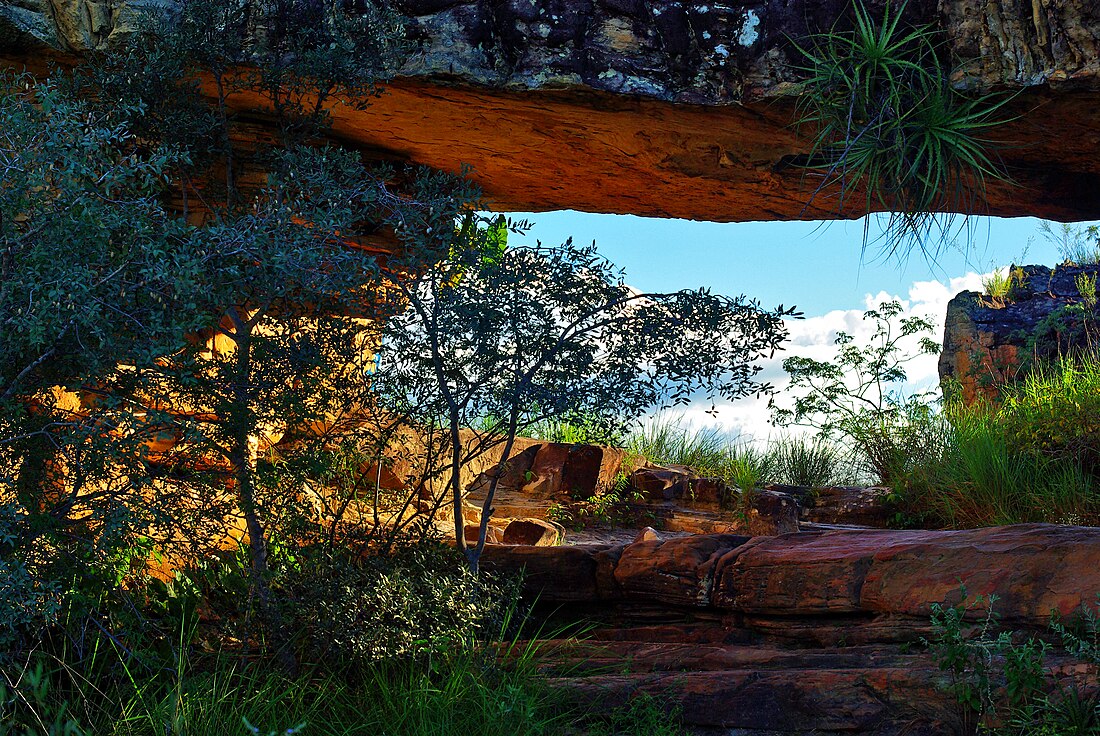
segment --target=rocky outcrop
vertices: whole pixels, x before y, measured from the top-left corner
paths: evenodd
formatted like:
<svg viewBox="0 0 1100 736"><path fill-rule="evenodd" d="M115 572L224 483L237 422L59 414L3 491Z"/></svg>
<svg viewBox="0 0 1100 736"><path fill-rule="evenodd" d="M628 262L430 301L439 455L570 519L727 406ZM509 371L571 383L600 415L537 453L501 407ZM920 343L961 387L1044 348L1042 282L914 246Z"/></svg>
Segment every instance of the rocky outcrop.
<svg viewBox="0 0 1100 736"><path fill-rule="evenodd" d="M1024 628L1045 629L1053 610L1065 616L1092 602L1100 588L1100 529L1035 524L956 531L841 530L758 537L735 535L702 535L619 546L582 546L548 549L487 548L484 564L501 569L527 569L527 589L545 603L575 602L636 604L644 602L667 607L688 606L715 613L743 616L738 622L721 624L781 637L827 641L845 636L849 642L904 641L925 630L933 602L959 603L963 585L971 596L999 594L998 610L1003 620ZM824 623L816 631L800 624L787 631L775 624L777 619ZM563 570L573 571L567 578L560 577Z"/></svg>
<svg viewBox="0 0 1100 736"><path fill-rule="evenodd" d="M333 110L334 135L385 157L451 170L467 162L497 210L573 209L727 221L855 216L861 197L851 197L842 212L827 191L811 198L817 183L792 164L806 154L809 145L791 126L799 58L792 45L811 31L827 29L844 16L845 0L768 0L730 4L604 0L506 1L404 0L397 4L408 17L416 49L386 93L364 112L341 106ZM986 210L994 214L1032 214L1060 220L1100 217L1100 21L1090 0L1064 0L1052 3L911 0L905 8L911 22L938 26L958 58L975 60L953 79L959 87L1023 89L1003 110L1010 122L990 134L1006 144L1000 153L1016 183L991 185ZM70 55L105 46L132 30L141 9L159 7L163 0L15 0L0 6L0 52L9 64L44 67L43 43ZM231 102L243 110L257 103L242 95Z"/></svg>
<svg viewBox="0 0 1100 736"><path fill-rule="evenodd" d="M1014 269L1009 293L1003 297L992 297L969 291L958 294L948 304L939 370L941 382L957 385L963 399L970 404L980 397L995 398L999 387L1018 378L1036 358L1045 359L1095 346L1100 336L1100 319L1095 306L1096 267L1064 264L1056 267L1032 266ZM1092 291L1093 304L1086 302Z"/></svg>
<svg viewBox="0 0 1100 736"><path fill-rule="evenodd" d="M1066 615L1093 604L1100 585L1100 529L1041 524L962 531L830 531L752 538L734 535L708 535L666 540L648 539L627 545L547 548L488 547L482 565L499 570L525 569L527 590L559 623L596 622L591 641L550 647L546 667L563 666L558 685L580 700L616 703L642 691L660 695L681 706L688 726L740 733L964 734L946 679L930 655L912 650L909 645L930 634L932 603L962 604L964 596L998 594L996 609L1007 627L1032 632L1044 631L1053 611ZM1074 674L1086 686L1096 687L1096 667L1062 666L1051 658L1049 668ZM976 606L967 617L977 624L986 611Z"/></svg>

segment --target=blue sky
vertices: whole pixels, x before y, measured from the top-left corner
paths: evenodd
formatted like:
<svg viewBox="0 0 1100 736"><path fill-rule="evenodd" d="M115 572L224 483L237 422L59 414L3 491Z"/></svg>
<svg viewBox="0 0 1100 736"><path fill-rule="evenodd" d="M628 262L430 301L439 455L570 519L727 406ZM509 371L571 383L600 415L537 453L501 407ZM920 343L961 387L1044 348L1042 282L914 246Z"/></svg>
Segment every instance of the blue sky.
<svg viewBox="0 0 1100 736"><path fill-rule="evenodd" d="M806 319L788 322L792 337L786 352L765 363L761 377L783 390L785 380L781 359L796 354L828 361L838 329L855 335L857 342L871 331L861 316L866 309L892 297L901 301L908 314L922 314L938 326L934 339L941 340L947 301L962 289L980 290L980 275L1013 263L1054 265L1062 260L1055 246L1042 236L1035 218L971 218L968 237L961 237L932 264L918 253L903 261L878 259L874 244L863 253L863 221L714 223L560 211L547 213L512 213L512 218L529 219L535 225L524 237L510 235L511 242L559 243L571 236L579 243L595 242L600 253L625 270L629 284L646 291L665 291L706 286L718 293L753 296L765 307L798 305ZM731 434L764 441L777 431L770 426L766 400L748 400L719 405L716 417L706 413L708 406L692 405L682 412L682 420L697 427L717 425ZM936 356L924 356L909 365L909 380L900 390L911 393L936 386ZM872 240L880 232L877 217L870 224Z"/></svg>
<svg viewBox="0 0 1100 736"><path fill-rule="evenodd" d="M1056 249L1039 236L1036 218L973 218L970 252L966 254L949 247L933 266L917 253L903 263L879 259L873 243L863 255L863 221L716 223L561 211L545 213L513 213L512 217L530 219L535 226L524 239L556 244L571 236L580 243L595 241L601 254L626 270L630 284L650 292L709 286L716 292L730 295L745 294L759 299L764 306L797 304L808 316L862 304L864 294L884 291L902 295L914 281L945 280L971 272L984 273L1017 260L1027 249L1026 263L1053 264L1059 260ZM872 237L879 232L872 217Z"/></svg>

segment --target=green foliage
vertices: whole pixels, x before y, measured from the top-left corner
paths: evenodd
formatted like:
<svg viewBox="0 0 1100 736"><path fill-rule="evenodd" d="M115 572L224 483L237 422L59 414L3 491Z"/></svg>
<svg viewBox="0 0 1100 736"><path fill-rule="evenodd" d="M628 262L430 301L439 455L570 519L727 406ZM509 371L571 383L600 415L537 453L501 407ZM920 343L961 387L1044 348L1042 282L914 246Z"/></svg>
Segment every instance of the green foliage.
<svg viewBox="0 0 1100 736"><path fill-rule="evenodd" d="M103 395L103 377L120 363L142 364L178 349L187 333L209 323L215 310L202 285L213 258L189 229L165 209L160 198L169 171L187 162L186 153L138 139L126 120L145 111L139 100L103 109L71 95L62 80L41 80L4 73L0 78L0 250L0 481L0 545L5 593L0 622L0 647L17 649L63 617L75 620L121 582L135 551L167 533L187 516L174 489L155 484L145 463L151 432L124 398ZM66 390L84 391L82 402Z"/></svg>
<svg viewBox="0 0 1100 736"><path fill-rule="evenodd" d="M997 617L993 609L996 597L977 596L968 602L965 587L962 591L963 602L953 606L933 602L931 619L934 637L927 641L939 668L950 675L950 691L964 710L965 721L975 716L979 723L985 715L995 709L994 681L995 673L994 656L1009 643L1007 635L1001 637L996 630ZM972 634L968 633L966 619L973 610L982 614L977 630Z"/></svg>
<svg viewBox="0 0 1100 736"><path fill-rule="evenodd" d="M795 437L772 439L764 446L730 436L713 426L694 431L682 424L682 418L672 415L657 418L643 425L629 436L626 445L630 451L654 463L686 466L702 476L719 478L738 489L754 488L766 483L780 483L813 487L822 487L858 481L848 451L826 437L803 438Z"/></svg>
<svg viewBox="0 0 1100 736"><path fill-rule="evenodd" d="M681 720L681 710L650 694L643 692L634 695L623 707L611 711L606 718L595 719L587 725L586 733L590 736L627 736L636 734L650 736L678 736L685 733Z"/></svg>
<svg viewBox="0 0 1100 736"><path fill-rule="evenodd" d="M932 605L933 638L927 642L940 668L949 674L951 691L960 705L960 715L967 732L975 731L992 736L1095 736L1100 733L1100 699L1096 695L1086 696L1075 686L1066 686L1055 679L1046 667L1045 658L1052 645L1038 638L1000 629L994 607L996 596L976 596L970 601L964 587L961 594L963 602L953 606L936 603ZM1096 650L1076 651L1072 645L1077 639L1064 636L1065 628L1054 618L1051 629L1062 634L1068 653L1081 657ZM1087 607L1082 614L1095 622L1095 612Z"/></svg>
<svg viewBox="0 0 1100 736"><path fill-rule="evenodd" d="M967 407L960 404L949 404L945 411L944 442L941 454L912 467L895 485L899 509L913 518L954 527L967 527L1028 522L1086 523L1095 518L1098 509L1094 493L1094 479L1076 463L1035 453L1013 443L1006 429L1006 418L995 409L981 405Z"/></svg>
<svg viewBox="0 0 1100 736"><path fill-rule="evenodd" d="M232 650L211 653L185 626L162 657L97 629L86 633L91 645L84 656L68 646L44 649L27 658L0 663L0 733L4 736L163 736L292 733L338 736L383 733L401 736L478 733L490 736L567 736L580 724L605 734L609 724L621 733L677 734L676 717L655 700L642 698L620 709L597 707L598 714L563 702L536 671L537 648L518 639L524 621L504 594L497 602L508 610L473 641L463 620L456 623L447 648L420 649L421 655L360 662L350 671L346 657L331 655L306 663L294 677L249 654L246 642L237 642ZM470 581L469 573L437 551L407 551L380 563L387 577L368 582L386 585L407 565ZM230 611L205 593L203 628ZM358 590L344 594L355 606L371 594ZM399 615L377 632L385 636L389 625L408 628ZM344 581L353 587L369 581L352 573ZM443 616L450 621L470 615L457 609ZM489 587L475 594L500 595Z"/></svg>
<svg viewBox="0 0 1100 736"><path fill-rule="evenodd" d="M863 195L865 211L891 211L885 247L892 254L910 237L925 248L930 236L939 229L941 241L950 238L951 218L937 213L948 211L972 212L981 204L987 180L1008 179L984 132L1003 122L995 117L1005 100L992 95L972 96L951 87L949 70L941 63L942 49L936 30L929 26L911 27L903 21L906 2L886 3L882 18L875 19L866 5L858 0L852 4L853 29L845 31L838 26L810 37L807 46L799 48L806 62L800 105L799 125L814 130L808 167L822 172L823 180L818 191L835 185L841 190L837 210L842 212L849 197Z"/></svg>
<svg viewBox="0 0 1100 736"><path fill-rule="evenodd" d="M1097 271L1089 273L1079 273L1074 279L1076 288L1081 299L1081 304L1090 312L1096 309L1097 303Z"/></svg>
<svg viewBox="0 0 1100 736"><path fill-rule="evenodd" d="M996 416L1011 446L1020 451L1056 460L1068 460L1093 473L1100 465L1100 421L1096 415L1100 410L1100 362L1090 356L1080 360L1063 358L1052 364L1038 364L1023 380L1004 389L1001 404Z"/></svg>
<svg viewBox="0 0 1100 736"><path fill-rule="evenodd" d="M779 439L770 444L768 450L774 469L769 478L772 482L817 488L855 483L860 480L853 465L850 451L826 437L816 436L810 439L799 435Z"/></svg>
<svg viewBox="0 0 1100 736"><path fill-rule="evenodd" d="M203 552L240 515L249 534L251 595L270 638L283 635L269 585L276 538L296 534L313 521L305 487L318 475L333 432L369 402L368 383L377 323L396 306L379 290L378 248L360 247L363 232L383 227L402 242L387 264L401 273L465 245L457 225L477 204L477 190L458 176L364 165L361 155L321 143L332 104L366 105L406 48L397 13L370 1L350 6L294 0L243 4L230 0L183 2L164 27L131 35L126 43L48 81L4 75L0 100L0 235L5 255L0 267L0 451L0 489L14 602L42 622L80 619L154 550L170 548L177 561ZM275 127L274 139L238 146L250 137L231 110L239 106L260 114ZM215 99L199 95L198 78L213 80ZM48 604L60 594L68 607L63 613ZM4 619L3 636L17 628Z"/></svg>
<svg viewBox="0 0 1100 736"><path fill-rule="evenodd" d="M1005 268L996 268L987 276L982 277L981 281L984 293L998 303L1013 299L1017 292L1026 285L1026 275L1022 268L1012 266Z"/></svg>
<svg viewBox="0 0 1100 736"><path fill-rule="evenodd" d="M566 417L551 417L531 425L525 431L526 436L548 442L574 444L591 444L609 446L620 446L626 442L626 436L620 431L611 431L606 427L600 426L602 422L579 415Z"/></svg>
<svg viewBox="0 0 1100 736"><path fill-rule="evenodd" d="M1093 606L1086 606L1066 620L1056 616L1051 621L1050 628L1060 639L1063 647L1068 653L1094 664L1100 664L1100 593Z"/></svg>
<svg viewBox="0 0 1100 736"><path fill-rule="evenodd" d="M1090 282L1094 280L1095 275L1079 274L1076 280L1082 280L1076 285L1082 293L1082 301L1059 306L1038 322L1027 337L1027 347L1030 361L1050 361L1066 357L1088 360L1088 355L1097 353L1100 348L1100 324L1095 313L1095 295L1088 297L1087 290Z"/></svg>
<svg viewBox="0 0 1100 736"><path fill-rule="evenodd" d="M1100 228L1094 225L1083 226L1066 223L1052 223L1048 221L1042 221L1039 226L1042 236L1056 247L1064 261L1078 265L1091 265L1100 264Z"/></svg>
<svg viewBox="0 0 1100 736"><path fill-rule="evenodd" d="M20 736L34 734L45 736L83 736L85 732L77 721L70 717L68 702L62 701L58 702L51 691L54 686L53 680L40 660L22 671L15 682L9 682L7 678L0 679L0 736Z"/></svg>
<svg viewBox="0 0 1100 736"><path fill-rule="evenodd" d="M736 454L736 441L716 428L712 427L694 430L684 425L682 416L672 415L659 416L635 428L626 441L626 446L629 451L654 463L686 466L705 476L724 477L732 456Z"/></svg>
<svg viewBox="0 0 1100 736"><path fill-rule="evenodd" d="M352 667L380 660L441 658L477 642L500 639L519 594L516 582L500 581L486 574L475 578L452 547L426 543L400 547L384 555L372 554L359 561L348 561L343 556L312 558L303 561L280 587L287 593L288 618L303 641L309 661L324 661L333 670L337 661Z"/></svg>
<svg viewBox="0 0 1100 736"><path fill-rule="evenodd" d="M503 443L502 463L506 461L515 437L547 419L582 417L599 433L612 437L651 406L686 404L695 394L734 399L769 389L752 379L760 369L756 361L779 346L785 336L782 318L793 313L790 309L763 310L749 298L717 296L704 289L663 294L639 294L629 287L622 272L597 254L594 247L576 247L571 241L559 246L513 246L496 259L485 259L483 247L467 249L388 285L408 301L409 308L386 323L382 368L371 377L372 389L385 409L412 417L423 427L441 427L449 436L450 470L447 490L457 509L461 495L460 459ZM485 537L467 548L456 511L456 537L474 567ZM461 429L479 426L473 446L462 439ZM493 475L484 508L491 508L496 481ZM482 238L493 240L492 227L485 227Z"/></svg>
<svg viewBox="0 0 1100 736"><path fill-rule="evenodd" d="M774 424L810 426L826 436L840 436L855 449L862 470L874 474L883 484L890 484L911 465L919 463L936 449L924 441L931 436L922 429L935 423L927 402L929 393L904 397L896 387L907 379L905 364L918 355L938 353L939 346L927 336L935 327L923 317L900 317L903 308L899 302L890 300L864 313L863 320L873 320L875 329L868 346L855 345L853 336L840 330L835 339L839 354L832 362L797 356L784 359L783 366L791 378L791 389L798 394L790 407L783 407L773 398L769 404ZM910 342L916 346L916 353L906 355L902 352Z"/></svg>

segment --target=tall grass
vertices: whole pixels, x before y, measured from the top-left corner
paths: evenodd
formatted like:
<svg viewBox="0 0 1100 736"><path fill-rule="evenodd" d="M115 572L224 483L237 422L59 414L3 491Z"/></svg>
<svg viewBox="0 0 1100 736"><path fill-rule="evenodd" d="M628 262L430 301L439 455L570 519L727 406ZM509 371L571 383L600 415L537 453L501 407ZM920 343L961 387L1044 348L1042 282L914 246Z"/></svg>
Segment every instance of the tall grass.
<svg viewBox="0 0 1100 736"><path fill-rule="evenodd" d="M644 425L629 437L626 448L656 464L671 464L687 466L701 475L720 478L732 486L745 490L767 483L778 483L816 487L843 484L855 480L851 454L844 448L826 438L785 437L760 446L712 427L695 430L684 424L682 417L666 416L657 418Z"/></svg>
<svg viewBox="0 0 1100 736"><path fill-rule="evenodd" d="M1100 499L1096 473L1100 466L1100 363L1093 357L1083 361L1064 360L1034 369L1021 383L1005 387L1000 405L951 403L945 410L947 438L939 455L914 466L899 477L898 489L903 509L914 517L955 528L1027 522L1094 524L1100 522Z"/></svg>
<svg viewBox="0 0 1100 736"><path fill-rule="evenodd" d="M0 709L0 734L51 733L57 714L65 713L58 735L87 736L224 736L253 733L285 733L289 728L306 736L339 736L389 734L393 736L437 736L479 734L490 736L532 736L560 733L571 720L585 715L562 708L559 697L535 674L531 658L500 667L478 652L464 652L458 657L428 664L391 663L371 665L356 681L316 669L291 678L263 666L225 657L212 662L194 662L196 670L178 678L168 672L143 673L142 677L99 677L74 679L59 661L48 675L57 693L37 703L35 713L24 707L19 718Z"/></svg>

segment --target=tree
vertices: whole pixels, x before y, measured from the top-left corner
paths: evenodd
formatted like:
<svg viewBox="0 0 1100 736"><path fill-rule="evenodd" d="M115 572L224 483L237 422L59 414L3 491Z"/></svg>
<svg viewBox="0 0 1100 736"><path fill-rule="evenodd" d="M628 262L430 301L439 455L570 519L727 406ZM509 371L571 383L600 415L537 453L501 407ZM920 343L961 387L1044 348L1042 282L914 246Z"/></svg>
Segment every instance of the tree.
<svg viewBox="0 0 1100 736"><path fill-rule="evenodd" d="M13 631L22 619L21 601L53 601L49 606L31 605L22 610L58 613L59 577L47 571L70 557L69 577L103 575L120 553L143 535L177 526L178 516L172 498L145 503L156 495L141 464L149 434L123 418L118 405L99 394L99 378L119 364L142 364L178 349L186 334L209 322L212 313L200 285L212 259L160 199L169 169L187 162L184 155L168 147L141 145L125 120L142 112L140 101L103 108L73 97L61 82L5 73L0 79L0 465L0 576L23 592L8 589L2 600L10 608L0 616L0 627ZM99 521L98 530L88 529L88 517ZM125 423L136 430L120 432Z"/></svg>
<svg viewBox="0 0 1100 736"><path fill-rule="evenodd" d="M784 359L783 368L790 375L791 389L799 393L791 407L782 407L773 399L769 402L773 424L809 426L825 435L841 435L851 442L871 471L884 483L889 483L928 449L921 444L928 438L919 429L932 417L928 401L931 391L906 397L898 387L907 380L906 364L918 356L938 353L940 347L928 336L935 328L927 319L915 316L898 319L904 309L899 301L887 301L864 313L863 320L873 320L875 327L868 345L857 345L851 334L839 330L833 343L838 347L838 354L831 362L800 356ZM902 353L908 342L916 345L916 353Z"/></svg>
<svg viewBox="0 0 1100 736"><path fill-rule="evenodd" d="M503 446L497 471L503 470L516 436L526 428L549 418L574 415L610 430L627 425L648 408L720 396L733 399L770 389L754 380L757 359L778 349L786 334L782 318L794 314L794 309L763 310L752 300L714 295L705 289L656 294L640 293L628 286L622 273L588 246L518 246L499 251L500 223L485 223L476 242L418 272L391 282L409 306L386 323L381 369L371 380L382 405L415 418L424 427L441 428L448 436L447 490L453 509L457 542L475 571L484 545L499 471L492 478L481 513L477 541L467 545L464 532L461 464L497 445Z"/></svg>
<svg viewBox="0 0 1100 736"><path fill-rule="evenodd" d="M405 272L448 251L460 214L478 203L476 190L458 176L367 165L358 155L324 144L328 108L334 104L365 105L392 68L404 41L396 15L375 3L335 4L288 0L192 2L185 2L166 27L47 81L18 78L5 81L2 184L4 360L4 414L5 516L16 530L4 545L42 552L43 529L55 529L53 542L82 529L89 550L100 550L107 535L124 547L147 536L152 544L179 545L186 534L205 539L238 512L248 531L254 595L271 634L281 634L268 582L270 538L280 524L278 499L304 476L335 419L362 399L378 317L387 314L387 294L373 288L383 267ZM266 117L275 133L269 143L249 139L253 133L232 111L245 106ZM200 79L214 79L215 99L200 95ZM260 451L286 436L277 453ZM53 519L49 527L34 521L44 514Z"/></svg>

